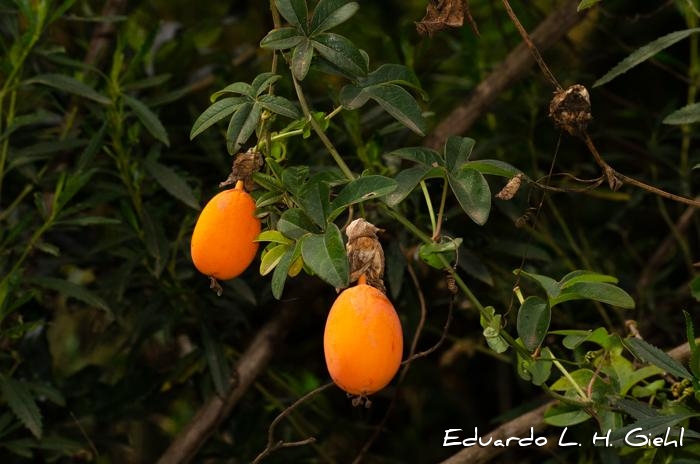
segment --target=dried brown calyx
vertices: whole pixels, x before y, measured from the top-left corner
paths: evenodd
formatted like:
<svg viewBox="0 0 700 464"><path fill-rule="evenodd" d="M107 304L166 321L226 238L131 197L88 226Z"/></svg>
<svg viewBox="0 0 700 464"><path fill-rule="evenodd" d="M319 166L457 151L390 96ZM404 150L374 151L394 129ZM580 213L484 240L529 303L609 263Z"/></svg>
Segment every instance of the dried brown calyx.
<svg viewBox="0 0 700 464"><path fill-rule="evenodd" d="M263 165L263 155L251 148L244 153L237 154L233 161L232 170L227 179L219 184L220 187L224 187L230 185L234 185L239 180L243 180L246 191L251 191L254 187L254 183L252 179L252 174L258 171Z"/></svg>
<svg viewBox="0 0 700 464"><path fill-rule="evenodd" d="M564 90L557 91L550 102L549 109L549 116L554 122L556 126L567 131L570 135L580 136L586 131L588 123L592 120L591 109L590 96L586 88L579 84L575 84Z"/></svg>
<svg viewBox="0 0 700 464"><path fill-rule="evenodd" d="M361 217L351 222L346 228L345 232L348 238L346 249L350 267L350 283L354 282L358 280L360 276L364 274L368 285L375 287L386 294L386 289L383 281L384 267L385 262L383 250L377 236L377 232L383 231Z"/></svg>
<svg viewBox="0 0 700 464"><path fill-rule="evenodd" d="M426 10L426 14L422 20L415 23L418 33L430 36L434 33L444 29L452 27L454 28L463 26L465 14L475 34L479 35L478 29L470 13L468 2L464 0L429 0Z"/></svg>
<svg viewBox="0 0 700 464"><path fill-rule="evenodd" d="M524 173L518 173L509 180L502 190L497 193L495 197L502 200L511 200L517 193L520 188L522 180L524 177Z"/></svg>

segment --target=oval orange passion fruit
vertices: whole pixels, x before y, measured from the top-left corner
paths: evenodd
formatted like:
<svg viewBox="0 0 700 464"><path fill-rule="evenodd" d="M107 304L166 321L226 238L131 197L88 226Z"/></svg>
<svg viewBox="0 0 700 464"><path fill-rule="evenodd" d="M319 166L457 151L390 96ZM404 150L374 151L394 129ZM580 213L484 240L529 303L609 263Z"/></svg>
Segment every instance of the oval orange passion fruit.
<svg viewBox="0 0 700 464"><path fill-rule="evenodd" d="M244 190L242 181L238 181L235 188L223 191L214 196L205 206L201 212L194 229L191 242L191 254L194 265L202 274L222 280L227 280L238 276L251 264L258 250L258 242L254 241L261 230L261 222L255 215L255 200Z"/></svg>
<svg viewBox="0 0 700 464"><path fill-rule="evenodd" d="M345 391L353 395L365 396L379 391L391 381L399 369L403 352L403 335L400 320L391 302L380 290L364 283L362 278L358 285L345 289L336 299L327 318L324 334L324 351L327 368L335 384Z"/></svg>

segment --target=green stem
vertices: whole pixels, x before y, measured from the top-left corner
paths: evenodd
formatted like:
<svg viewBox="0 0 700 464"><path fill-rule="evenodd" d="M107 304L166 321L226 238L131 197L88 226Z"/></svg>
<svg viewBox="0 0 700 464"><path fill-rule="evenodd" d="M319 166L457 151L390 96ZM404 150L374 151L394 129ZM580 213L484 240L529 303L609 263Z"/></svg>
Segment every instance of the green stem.
<svg viewBox="0 0 700 464"><path fill-rule="evenodd" d="M430 220L433 233L432 238L434 239L436 236L437 229L434 211L431 199L428 191L427 186L424 180L421 180L420 183L421 189L423 193L429 213Z"/></svg>
<svg viewBox="0 0 700 464"><path fill-rule="evenodd" d="M300 85L296 79L292 74L292 79L299 103L305 116L309 121L312 127L323 144L329 152L342 172L348 180L354 180L355 177L351 171L320 126L311 113L307 102Z"/></svg>
<svg viewBox="0 0 700 464"><path fill-rule="evenodd" d="M555 357L552 362L557 368L572 385L580 397L584 401L588 401L590 400L578 384L569 373Z"/></svg>
<svg viewBox="0 0 700 464"><path fill-rule="evenodd" d="M19 195L15 198L11 204L0 213L0 223L6 219L24 198L27 195L32 192L34 188L32 184L27 184Z"/></svg>
<svg viewBox="0 0 700 464"><path fill-rule="evenodd" d="M441 234L441 230L443 219L448 189L448 183L447 179L443 179L443 189L440 203L437 218L437 227L432 237L433 241L439 241Z"/></svg>
<svg viewBox="0 0 700 464"><path fill-rule="evenodd" d="M325 118L328 122L330 120L342 111L343 109L342 105L335 108L335 109L325 116Z"/></svg>

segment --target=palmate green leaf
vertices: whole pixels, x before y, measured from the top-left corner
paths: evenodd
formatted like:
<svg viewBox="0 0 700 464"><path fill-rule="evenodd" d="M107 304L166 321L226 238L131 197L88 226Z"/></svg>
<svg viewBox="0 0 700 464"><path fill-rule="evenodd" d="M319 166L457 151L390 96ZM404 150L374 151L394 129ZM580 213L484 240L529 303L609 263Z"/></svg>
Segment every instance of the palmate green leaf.
<svg viewBox="0 0 700 464"><path fill-rule="evenodd" d="M557 297L550 297L550 304L552 307L567 301L586 299L593 300L619 307L629 309L636 307L634 301L629 294L617 286L604 282L579 282L563 288Z"/></svg>
<svg viewBox="0 0 700 464"><path fill-rule="evenodd" d="M259 104L264 108L270 112L294 119L301 117L301 114L294 104L286 98L274 95L263 95L258 100Z"/></svg>
<svg viewBox="0 0 700 464"><path fill-rule="evenodd" d="M169 139L167 131L156 114L147 106L139 100L123 93L122 98L128 107L130 107L136 116L150 134L165 145L169 147Z"/></svg>
<svg viewBox="0 0 700 464"><path fill-rule="evenodd" d="M449 183L452 190L461 206L468 216L478 225L484 225L488 218L491 206L491 196L490 189L486 180L481 173L473 169L468 168L464 168L454 173L449 173L448 176Z"/></svg>
<svg viewBox="0 0 700 464"><path fill-rule="evenodd" d="M213 336L212 332L205 323L202 326L202 339L204 347L205 356L211 377L217 394L220 398L224 398L229 390L231 374L229 364L224 354L224 348L221 342Z"/></svg>
<svg viewBox="0 0 700 464"><path fill-rule="evenodd" d="M313 58L314 50L311 40L306 38L298 44L293 50L291 60L291 70L294 76L297 80L302 81L306 76L309 70Z"/></svg>
<svg viewBox="0 0 700 464"><path fill-rule="evenodd" d="M461 168L468 160L475 145L475 140L471 138L452 136L447 139L444 150L444 157L446 162L446 166L449 171L455 172Z"/></svg>
<svg viewBox="0 0 700 464"><path fill-rule="evenodd" d="M308 234L315 234L320 232L320 230L313 222L304 211L298 208L293 208L283 212L277 223L277 230L278 230L287 237L292 239L297 240Z"/></svg>
<svg viewBox="0 0 700 464"><path fill-rule="evenodd" d="M624 59L593 84L594 88L605 84L655 55L655 54L695 33L700 32L700 28L694 28L674 32L663 36L647 44L636 50Z"/></svg>
<svg viewBox="0 0 700 464"><path fill-rule="evenodd" d="M576 11L580 12L584 10L588 9L594 6L602 0L582 0L579 4Z"/></svg>
<svg viewBox="0 0 700 464"><path fill-rule="evenodd" d="M444 170L441 168L432 168L423 164L401 170L394 179L398 186L391 192L385 196L384 200L388 206L395 206L405 199L417 186L424 179L436 177L444 177Z"/></svg>
<svg viewBox="0 0 700 464"><path fill-rule="evenodd" d="M430 167L430 168L444 166L444 162L438 153L434 150L422 147L408 147L395 150L389 153L390 156L394 156L421 164Z"/></svg>
<svg viewBox="0 0 700 464"><path fill-rule="evenodd" d="M227 131L226 137L227 143L227 147L229 154L233 154L237 153L255 131L260 119L262 112L262 106L258 103L247 102L241 105L231 118Z"/></svg>
<svg viewBox="0 0 700 464"><path fill-rule="evenodd" d="M694 103L675 111L667 116L662 122L665 124L675 125L690 124L700 122L700 103Z"/></svg>
<svg viewBox="0 0 700 464"><path fill-rule="evenodd" d="M401 87L394 84L383 84L365 88L364 91L387 112L398 121L415 133L422 136L426 129L426 123L420 108L411 94Z"/></svg>
<svg viewBox="0 0 700 464"><path fill-rule="evenodd" d="M541 344L549 328L551 317L551 309L548 303L540 297L534 296L529 296L523 303L518 311L517 322L517 332L524 345L530 352L534 352Z"/></svg>
<svg viewBox="0 0 700 464"><path fill-rule="evenodd" d="M345 0L320 0L314 10L310 25L310 34L314 34L326 31L346 21L356 13L360 6L355 2L348 2Z"/></svg>
<svg viewBox="0 0 700 464"><path fill-rule="evenodd" d="M68 297L71 297L90 305L111 313L109 305L101 298L83 286L74 283L63 279L48 277L34 277L31 281L36 285L48 289L56 291Z"/></svg>
<svg viewBox="0 0 700 464"><path fill-rule="evenodd" d="M308 36L308 8L305 0L275 0L276 7L283 18L293 26L297 27L304 31Z"/></svg>
<svg viewBox="0 0 700 464"><path fill-rule="evenodd" d="M639 338L629 338L623 340L623 344L638 358L645 362L658 366L674 376L691 380L694 378L689 371L679 362L660 349Z"/></svg>
<svg viewBox="0 0 700 464"><path fill-rule="evenodd" d="M351 77L356 78L367 76L367 62L365 57L357 47L347 38L338 34L330 33L321 33L314 36L310 43L319 55L341 71Z"/></svg>
<svg viewBox="0 0 700 464"><path fill-rule="evenodd" d="M41 439L42 435L42 416L33 396L30 392L28 387L22 382L13 379L0 373L0 391L4 399L9 407L26 428L30 430L37 439Z"/></svg>
<svg viewBox="0 0 700 464"><path fill-rule="evenodd" d="M198 211L201 209L200 204L193 191L184 179L172 169L149 158L144 161L144 166L151 176L171 195L186 205Z"/></svg>
<svg viewBox="0 0 700 464"><path fill-rule="evenodd" d="M50 74L40 74L24 81L25 84L40 84L52 87L71 94L86 98L101 104L106 105L111 104L111 100L105 96L97 92L91 87L84 83L70 76L61 74Z"/></svg>
<svg viewBox="0 0 700 464"><path fill-rule="evenodd" d="M268 33L260 42L260 47L276 50L283 50L292 48L296 46L304 40L305 36L300 34L297 28L291 27L281 27L283 28L274 29L268 32Z"/></svg>
<svg viewBox="0 0 700 464"><path fill-rule="evenodd" d="M331 219L341 212L346 207L350 205L389 194L396 188L397 182L393 179L378 175L370 175L360 177L346 184L331 204Z"/></svg>
<svg viewBox="0 0 700 464"><path fill-rule="evenodd" d="M210 106L198 117L194 123L190 133L190 141L198 135L219 121L231 115L244 103L248 101L245 97L228 97L215 102Z"/></svg>
<svg viewBox="0 0 700 464"><path fill-rule="evenodd" d="M306 235L301 242L301 252L305 263L316 275L329 284L337 288L343 288L347 287L349 280L349 266L345 248L340 231L334 223L330 223L323 234Z"/></svg>

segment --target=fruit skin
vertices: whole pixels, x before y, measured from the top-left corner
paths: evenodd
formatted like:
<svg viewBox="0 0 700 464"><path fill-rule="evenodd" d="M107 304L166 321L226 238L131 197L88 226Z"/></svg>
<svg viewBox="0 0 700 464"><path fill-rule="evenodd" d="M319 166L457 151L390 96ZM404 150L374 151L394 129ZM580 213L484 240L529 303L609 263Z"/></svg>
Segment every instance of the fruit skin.
<svg viewBox="0 0 700 464"><path fill-rule="evenodd" d="M396 374L400 366L403 352L403 335L400 320L391 302L380 290L365 284L360 284L344 290L336 299L327 318L324 334L324 351L327 368L335 384L350 394L364 396L377 392L386 386Z"/></svg>
<svg viewBox="0 0 700 464"><path fill-rule="evenodd" d="M261 221L255 217L255 203L253 199L243 188L242 182L238 182L234 189L225 190L217 194L206 204L197 221L193 233L191 243L191 254L194 265L203 274L222 280L226 280L234 278L241 274L251 263L255 257L259 244L254 241L261 230Z"/></svg>

